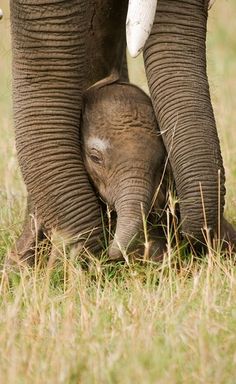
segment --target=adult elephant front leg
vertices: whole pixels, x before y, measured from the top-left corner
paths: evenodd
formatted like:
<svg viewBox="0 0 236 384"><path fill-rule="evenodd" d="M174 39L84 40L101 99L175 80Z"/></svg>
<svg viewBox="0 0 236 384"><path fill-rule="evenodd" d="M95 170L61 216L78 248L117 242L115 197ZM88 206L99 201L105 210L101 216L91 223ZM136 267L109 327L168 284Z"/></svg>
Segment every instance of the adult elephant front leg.
<svg viewBox="0 0 236 384"><path fill-rule="evenodd" d="M84 242L87 247L96 247L96 240L100 232L101 224L99 206L88 180L81 157L79 142L79 123L82 100L82 92L95 81L107 76L107 72L112 70L111 66L107 65L102 68L97 63L100 59L95 60L93 72L88 65L87 50L86 46L91 27L91 20L98 20L91 11L99 2L80 0L41 0L11 0L12 41L13 45L13 68L14 114L18 157L24 180L40 221L49 233L55 228L68 238L71 243ZM110 36L112 47L108 47L111 53L117 47L115 39L121 40L121 36L118 31ZM126 1L121 1L118 7L118 18L125 18L123 10ZM104 0L102 10L110 9L111 0ZM95 40L104 39L104 34L92 36ZM98 40L98 46L102 46L102 42Z"/></svg>
<svg viewBox="0 0 236 384"><path fill-rule="evenodd" d="M144 57L147 76L155 111L170 159L180 204L183 233L193 236L202 242L203 238L202 228L206 225L216 232L218 224L218 214L222 217L224 205L224 172L214 116L210 98L208 81L206 71L206 31L208 2L204 0L158 0L154 26L145 48ZM221 206L218 208L219 197ZM219 188L219 176L220 178L220 191Z"/></svg>

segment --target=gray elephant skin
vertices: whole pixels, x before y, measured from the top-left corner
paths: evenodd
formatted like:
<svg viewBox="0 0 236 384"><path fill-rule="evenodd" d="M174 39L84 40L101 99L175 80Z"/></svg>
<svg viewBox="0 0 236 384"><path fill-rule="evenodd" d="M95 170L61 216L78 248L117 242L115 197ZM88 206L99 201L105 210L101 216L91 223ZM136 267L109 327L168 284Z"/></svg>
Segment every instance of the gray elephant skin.
<svg viewBox="0 0 236 384"><path fill-rule="evenodd" d="M25 230L16 245L16 252L20 258L25 258L34 246L35 238L41 239L56 229L72 243L84 243L91 249L96 249L101 231L101 222L99 205L88 179L83 162L79 142L80 120L83 92L96 82L116 72L123 78L127 77L123 59L125 54L125 24L128 0L30 0L10 0L13 55L13 101L17 151L20 166L29 196L29 205L26 217L25 228L31 228L30 218L33 214L38 226L30 231ZM208 13L208 0L158 0L153 28L144 48L144 60L148 83L156 118L159 124L172 169L180 203L182 232L203 241L202 229L205 225L205 218L213 233L217 232L218 217L223 218L225 188L224 183L224 170L212 107L206 70L206 32ZM218 210L219 194L220 206Z"/></svg>

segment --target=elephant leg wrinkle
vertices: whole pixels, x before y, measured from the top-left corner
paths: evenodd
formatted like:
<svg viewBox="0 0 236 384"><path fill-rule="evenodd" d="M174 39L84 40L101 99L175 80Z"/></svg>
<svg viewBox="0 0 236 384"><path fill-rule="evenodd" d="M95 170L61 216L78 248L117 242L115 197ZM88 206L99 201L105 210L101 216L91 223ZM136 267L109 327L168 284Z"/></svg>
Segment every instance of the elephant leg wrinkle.
<svg viewBox="0 0 236 384"><path fill-rule="evenodd" d="M168 153L178 195L183 233L201 243L205 241L202 229L206 226L212 229L212 233L217 233L218 225L218 216L223 217L225 189L225 181L224 170L221 153L212 106L206 69L206 40L208 3L204 0L158 0L155 19L151 34L144 49L144 59L148 82L156 116L159 123L166 149Z"/></svg>
<svg viewBox="0 0 236 384"><path fill-rule="evenodd" d="M13 77L13 103L17 153L21 170L28 192L37 212L37 216L49 236L52 231L57 230L67 238L71 237L72 244L76 241L81 242L92 251L98 248L102 234L102 224L99 203L89 182L82 159L79 141L80 121L83 91L115 70L123 72L125 79L127 75L123 61L125 49L125 24L128 2L124 0L117 2L113 0L41 0L10 0L13 61L12 65ZM27 229L23 228L24 238L26 238ZM18 242L25 250L22 241ZM31 242L25 241L25 245Z"/></svg>

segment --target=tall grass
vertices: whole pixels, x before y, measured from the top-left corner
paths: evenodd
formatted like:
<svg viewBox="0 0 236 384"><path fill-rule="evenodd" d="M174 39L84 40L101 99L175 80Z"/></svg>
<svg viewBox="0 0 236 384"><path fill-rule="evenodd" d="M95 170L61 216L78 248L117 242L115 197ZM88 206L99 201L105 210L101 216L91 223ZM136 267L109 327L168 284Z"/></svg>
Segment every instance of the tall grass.
<svg viewBox="0 0 236 384"><path fill-rule="evenodd" d="M221 260L219 255L211 255L208 259L197 261L191 258L176 267L174 254L169 254L159 268L151 265L107 267L95 261L86 272L79 265L65 257L52 269L28 271L24 270L21 275L3 276L1 287L1 344L0 379L2 383L129 383L134 381L145 383L235 383L235 337L236 315L235 296L236 292L235 269L232 260Z"/></svg>
<svg viewBox="0 0 236 384"><path fill-rule="evenodd" d="M0 5L4 11L4 18L0 23L0 227L0 257L1 263L0 286L0 383L123 383L173 383L232 384L236 382L236 270L233 256L225 257L209 247L208 257L199 259L169 244L163 263L125 264L109 265L92 257L89 266L76 260L73 254L68 255L62 250L55 262L41 268L25 269L11 273L4 267L4 258L8 248L13 242L21 228L25 203L25 191L18 168L15 151L10 90L11 85L10 66L11 56L9 30L8 1L2 0ZM236 36L236 4L234 0L221 0L216 3L211 12L208 38L209 72L212 95L227 176L227 215L230 221L236 222L235 196L236 170L236 137L235 133L236 117ZM132 79L145 88L143 70L137 62L132 62Z"/></svg>

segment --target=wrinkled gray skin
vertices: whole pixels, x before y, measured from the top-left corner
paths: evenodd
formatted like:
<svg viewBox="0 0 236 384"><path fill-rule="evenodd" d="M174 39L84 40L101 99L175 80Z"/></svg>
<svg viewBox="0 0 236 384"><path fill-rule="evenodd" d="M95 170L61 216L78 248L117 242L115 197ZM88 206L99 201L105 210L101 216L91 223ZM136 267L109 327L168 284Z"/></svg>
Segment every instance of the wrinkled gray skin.
<svg viewBox="0 0 236 384"><path fill-rule="evenodd" d="M110 259L118 259L127 250L135 236L143 228L143 216L147 218L155 192L161 184L166 157L166 153L150 99L142 90L135 86L123 83L115 83L91 88L86 94L81 134L84 162L90 177L102 198L117 214L117 222L114 240L110 246L109 253ZM159 188L157 199L159 208L164 205L165 199L163 188Z"/></svg>
<svg viewBox="0 0 236 384"><path fill-rule="evenodd" d="M25 225L21 236L16 244L15 255L21 260L34 258L34 245L55 229L68 238L71 244L84 244L93 250L97 247L102 229L99 206L88 179L82 159L78 135L83 93L96 82L116 72L122 77L126 71L122 71L122 63L125 52L125 28L128 0L11 0L12 51L13 55L13 98L17 153L20 166L29 196ZM183 233L204 242L202 230L206 223L216 234L219 216L223 222L224 198L224 171L220 148L210 96L206 67L206 35L208 12L208 0L158 0L153 28L144 48L144 60L148 84L155 113L170 160L180 204L180 211ZM219 183L220 187L220 204L218 213ZM203 212L202 193L204 198L205 213Z"/></svg>

